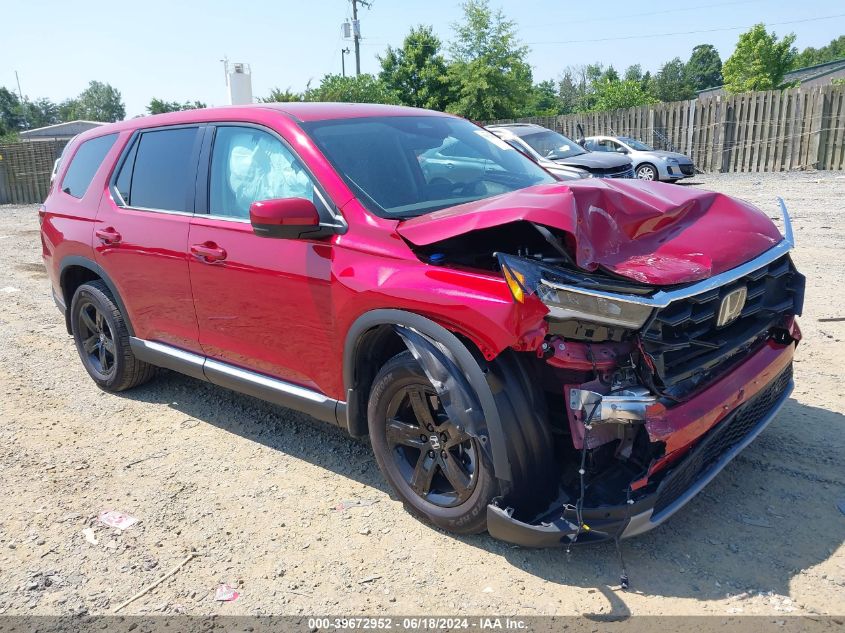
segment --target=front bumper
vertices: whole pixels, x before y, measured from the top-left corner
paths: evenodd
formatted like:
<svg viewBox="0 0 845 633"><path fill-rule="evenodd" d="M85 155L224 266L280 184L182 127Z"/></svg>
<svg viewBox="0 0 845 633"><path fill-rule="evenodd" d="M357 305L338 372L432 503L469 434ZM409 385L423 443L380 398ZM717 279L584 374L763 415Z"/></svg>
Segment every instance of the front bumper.
<svg viewBox="0 0 845 633"><path fill-rule="evenodd" d="M674 181L686 178L692 177L695 172L693 163L682 163L678 164L670 163L662 163L658 165L658 169L661 180L669 180Z"/></svg>
<svg viewBox="0 0 845 633"><path fill-rule="evenodd" d="M770 343L729 374L685 404L694 406L698 402L734 402L739 404L726 411L722 417L695 441L693 447L666 469L654 474L653 481L638 494L631 494L627 502L607 506L584 508L581 514L586 528L578 536L578 543L602 541L620 536L625 538L641 534L656 527L671 517L705 487L732 459L755 439L775 417L793 390L792 371L792 344L778 348ZM575 509L570 505L559 506L526 523L514 517L512 509L490 504L487 511L488 532L495 538L526 547L551 547L568 545L578 529ZM755 384L760 382L759 365L762 358L769 361L767 369L769 380L755 389ZM703 412L702 419L712 415L712 410ZM687 427L695 426L695 419Z"/></svg>

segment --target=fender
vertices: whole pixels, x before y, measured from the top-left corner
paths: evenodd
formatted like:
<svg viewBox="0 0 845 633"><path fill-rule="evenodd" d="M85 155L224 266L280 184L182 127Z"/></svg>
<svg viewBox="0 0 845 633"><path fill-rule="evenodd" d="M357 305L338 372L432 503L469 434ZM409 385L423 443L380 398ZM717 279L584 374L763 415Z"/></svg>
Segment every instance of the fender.
<svg viewBox="0 0 845 633"><path fill-rule="evenodd" d="M67 268L74 266L82 267L94 273L106 284L112 295L116 304L120 310L128 330L130 336L135 336L135 332L130 320L125 306L115 284L103 269L94 261L85 257L77 255L73 255L65 257L61 260L59 276L60 285L64 294L65 290L65 276ZM70 306L72 297L63 297L66 305L65 310L65 317L69 334L71 332L70 317Z"/></svg>
<svg viewBox="0 0 845 633"><path fill-rule="evenodd" d="M487 429L494 471L497 478L507 481L513 480L502 423L493 393L486 377L486 367L482 367L470 351L454 334L435 322L418 314L395 309L377 309L360 316L349 328L344 346L343 367L343 376L346 393L346 425L351 435L358 437L364 435L365 431L362 427L355 369L361 336L370 329L382 325L401 326L412 330L438 344L450 356L450 360L463 374L479 403Z"/></svg>

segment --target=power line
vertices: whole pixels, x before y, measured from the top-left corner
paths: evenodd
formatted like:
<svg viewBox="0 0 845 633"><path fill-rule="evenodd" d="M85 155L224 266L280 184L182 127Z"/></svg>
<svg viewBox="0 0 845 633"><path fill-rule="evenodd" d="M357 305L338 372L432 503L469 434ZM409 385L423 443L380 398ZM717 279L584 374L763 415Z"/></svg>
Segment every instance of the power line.
<svg viewBox="0 0 845 633"><path fill-rule="evenodd" d="M709 29L678 32L642 34L604 38L592 38L579 40L545 41L525 42L529 45L560 44L590 43L625 40L642 39L680 35L688 35L747 29L752 28L753 25L749 26L724 27ZM845 13L838 14L765 24L767 27L801 23L845 17Z"/></svg>
<svg viewBox="0 0 845 633"><path fill-rule="evenodd" d="M753 3L764 1L762 0L736 0L729 2L713 3L701 5L688 6L641 13L636 13L614 16L614 20L661 15L672 13L689 11L694 10L707 10L718 7ZM565 26L593 22L607 22L607 16L603 16L567 21L561 26ZM535 28L556 26L546 22L545 24L523 25L519 25L520 30L526 28Z"/></svg>

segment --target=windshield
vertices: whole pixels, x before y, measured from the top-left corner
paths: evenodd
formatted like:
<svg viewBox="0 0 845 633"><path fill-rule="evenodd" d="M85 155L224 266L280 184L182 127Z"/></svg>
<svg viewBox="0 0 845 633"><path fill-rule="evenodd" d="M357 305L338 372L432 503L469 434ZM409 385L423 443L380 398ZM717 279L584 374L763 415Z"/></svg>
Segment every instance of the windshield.
<svg viewBox="0 0 845 633"><path fill-rule="evenodd" d="M653 151L653 148L642 142L632 138L628 137L619 137L619 140L626 144L632 149L636 151Z"/></svg>
<svg viewBox="0 0 845 633"><path fill-rule="evenodd" d="M560 134L550 130L520 136L521 138L541 156L552 159L560 159L572 157L586 153L586 151L575 142Z"/></svg>
<svg viewBox="0 0 845 633"><path fill-rule="evenodd" d="M509 192L538 184L557 182L554 177L492 134L462 119L433 116L410 116L406 117L372 117L311 122L301 124L328 159L365 205L379 216L389 218L413 217L451 206Z"/></svg>

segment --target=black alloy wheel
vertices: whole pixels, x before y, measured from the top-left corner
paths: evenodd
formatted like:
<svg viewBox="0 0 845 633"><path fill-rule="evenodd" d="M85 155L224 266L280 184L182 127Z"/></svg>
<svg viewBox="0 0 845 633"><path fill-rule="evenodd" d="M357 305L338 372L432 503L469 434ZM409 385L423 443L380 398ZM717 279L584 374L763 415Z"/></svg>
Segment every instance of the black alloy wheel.
<svg viewBox="0 0 845 633"><path fill-rule="evenodd" d="M474 534L486 530L487 505L503 493L489 460L477 439L451 421L434 387L418 362L410 352L403 352L390 359L380 370L374 379L368 402L368 429L373 452L381 472L410 512L443 529L462 534Z"/></svg>
<svg viewBox="0 0 845 633"><path fill-rule="evenodd" d="M403 387L393 395L387 409L386 441L396 467L408 486L423 500L441 507L454 507L462 504L470 498L477 482L478 450L475 440L451 422L433 388L428 384L412 384Z"/></svg>
<svg viewBox="0 0 845 633"><path fill-rule="evenodd" d="M136 358L131 348L130 335L127 323L108 286L102 280L92 280L81 285L76 289L70 302L69 319L75 344L84 368L99 387L110 392L119 392L142 384L153 378L156 372L156 367Z"/></svg>
<svg viewBox="0 0 845 633"><path fill-rule="evenodd" d="M78 317L77 326L84 354L83 361L90 369L104 379L108 379L114 373L116 358L116 347L113 333L104 315L92 301L85 301L78 307Z"/></svg>

